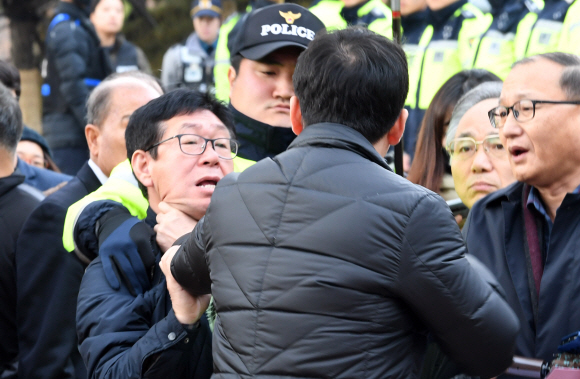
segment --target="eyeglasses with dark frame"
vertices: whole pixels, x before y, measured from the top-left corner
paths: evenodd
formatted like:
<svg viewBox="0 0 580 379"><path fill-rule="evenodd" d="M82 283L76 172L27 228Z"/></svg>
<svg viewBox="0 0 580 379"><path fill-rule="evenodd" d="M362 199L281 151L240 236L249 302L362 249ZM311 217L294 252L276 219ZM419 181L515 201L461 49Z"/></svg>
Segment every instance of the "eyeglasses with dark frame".
<svg viewBox="0 0 580 379"><path fill-rule="evenodd" d="M468 137L463 137L457 138L450 142L446 148L452 158L456 158L462 160L466 160L474 156L479 145L483 145L485 151L488 155L490 154L498 158L502 158L506 156L506 151L498 134L487 136L487 137L480 141L476 141L474 138Z"/></svg>
<svg viewBox="0 0 580 379"><path fill-rule="evenodd" d="M213 148L221 159L229 160L233 159L237 156L238 148L238 143L236 140L229 138L224 138L210 139L194 134L180 134L168 138L157 143L156 143L145 150L147 152L161 144L176 138L178 139L180 148L183 153L187 155L200 155L204 153L208 142L211 142Z"/></svg>
<svg viewBox="0 0 580 379"><path fill-rule="evenodd" d="M511 109L516 120L520 122L529 121L535 117L536 104L557 104L580 105L580 101L558 101L536 100L526 100L521 100L515 103L510 107L499 106L490 110L488 116L492 127L500 129L504 126Z"/></svg>

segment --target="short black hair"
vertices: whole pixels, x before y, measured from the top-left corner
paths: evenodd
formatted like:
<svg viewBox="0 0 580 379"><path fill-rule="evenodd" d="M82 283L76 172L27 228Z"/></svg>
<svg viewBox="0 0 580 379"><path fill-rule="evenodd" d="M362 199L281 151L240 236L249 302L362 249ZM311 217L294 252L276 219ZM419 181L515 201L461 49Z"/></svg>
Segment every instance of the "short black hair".
<svg viewBox="0 0 580 379"><path fill-rule="evenodd" d="M193 90L185 89L176 89L153 100L136 110L131 116L125 133L127 153L130 161L135 150L145 150L161 140L164 132L163 122L178 116L192 114L198 111L204 110L208 110L214 114L228 129L233 139L235 136L233 118L231 113L223 103L215 99L212 95ZM150 150L151 155L155 160L157 156L157 147Z"/></svg>
<svg viewBox="0 0 580 379"><path fill-rule="evenodd" d="M6 87L11 90L15 92L17 97L20 97L21 91L21 81L20 74L16 67L3 60L0 60L0 82Z"/></svg>
<svg viewBox="0 0 580 379"><path fill-rule="evenodd" d="M241 54L237 53L239 54L235 54L230 60L230 64L233 68L236 74L236 76L239 72L241 62L243 58Z"/></svg>
<svg viewBox="0 0 580 379"><path fill-rule="evenodd" d="M7 87L0 83L0 146L10 153L13 154L21 137L23 129L22 112L16 99Z"/></svg>
<svg viewBox="0 0 580 379"><path fill-rule="evenodd" d="M230 133L231 138L235 138L233 116L224 103L219 101L212 95L189 89L176 89L157 98L140 107L131 115L125 132L126 146L129 162L136 150L145 150L161 140L165 131L163 123L177 116L188 115L203 110L209 110L226 126ZM157 146L149 151L153 159L157 159ZM147 199L147 190L139 181L139 188Z"/></svg>
<svg viewBox="0 0 580 379"><path fill-rule="evenodd" d="M325 122L343 124L356 130L372 143L376 142L390 130L399 116L405 102L409 87L409 82L406 56L401 46L363 27L350 27L343 30L318 34L298 59L293 79L295 92L299 101L304 126Z"/></svg>

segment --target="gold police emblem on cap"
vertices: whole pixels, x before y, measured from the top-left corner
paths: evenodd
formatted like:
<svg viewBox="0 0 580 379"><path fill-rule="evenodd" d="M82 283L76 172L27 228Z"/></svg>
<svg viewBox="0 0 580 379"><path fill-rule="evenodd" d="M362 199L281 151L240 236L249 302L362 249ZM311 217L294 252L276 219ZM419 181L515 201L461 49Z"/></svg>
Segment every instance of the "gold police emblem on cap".
<svg viewBox="0 0 580 379"><path fill-rule="evenodd" d="M285 19L287 23L292 25L293 24L295 20L299 19L301 16L300 12L295 14L290 11L286 12L279 11L280 15Z"/></svg>

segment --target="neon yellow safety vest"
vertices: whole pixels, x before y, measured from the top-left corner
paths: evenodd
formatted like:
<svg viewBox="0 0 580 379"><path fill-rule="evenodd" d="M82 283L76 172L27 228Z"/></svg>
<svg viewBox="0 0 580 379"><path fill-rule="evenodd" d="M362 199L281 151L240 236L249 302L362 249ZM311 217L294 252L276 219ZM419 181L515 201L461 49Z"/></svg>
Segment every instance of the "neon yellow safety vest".
<svg viewBox="0 0 580 379"><path fill-rule="evenodd" d="M63 235L63 246L69 252L74 251L75 247L73 235L75 225L78 217L86 206L95 201L104 200L111 200L123 204L129 211L132 215L141 219L146 219L147 211L149 205L147 200L143 195L140 189L135 184L135 179L128 159L118 165L113 169L109 178L100 188L73 204L68 208L65 220Z"/></svg>
<svg viewBox="0 0 580 379"><path fill-rule="evenodd" d="M531 56L545 53L558 51L560 40L560 36L563 30L564 23L568 17L570 9L569 7L564 22L541 18L537 19L533 23L524 25L525 27L519 28L516 37L516 60Z"/></svg>
<svg viewBox="0 0 580 379"><path fill-rule="evenodd" d="M230 65L230 53L227 45L228 43L228 35L237 23L241 16L238 12L229 17L220 28L218 40L215 53L214 78L215 86L215 95L217 99L227 103L229 103L229 87L228 72Z"/></svg>
<svg viewBox="0 0 580 379"><path fill-rule="evenodd" d="M380 0L370 0L359 9L357 13L360 22L367 24L368 29L387 38L392 39L392 14L391 9ZM327 30L343 29L347 27L347 23L340 14L344 6L343 2L338 0L322 0L309 10L323 22Z"/></svg>
<svg viewBox="0 0 580 379"><path fill-rule="evenodd" d="M497 75L504 81L511 69L512 64L517 60L516 51L516 47L520 42L516 38L516 34L519 39L528 39L524 37L525 30L529 31L537 19L538 13L543 7L543 1L539 0L535 0L532 8L519 22L515 33L503 33L498 30L488 30L484 35L479 45L476 60L473 67L478 68L485 69Z"/></svg>
<svg viewBox="0 0 580 379"><path fill-rule="evenodd" d="M559 41L557 50L563 52L580 55L580 1L576 0L569 8L564 21Z"/></svg>
<svg viewBox="0 0 580 379"><path fill-rule="evenodd" d="M418 45L404 46L408 58L409 76L409 93L405 104L411 108L427 109L436 92L450 77L462 70L473 68L474 61L479 43L483 34L489 27L492 21L491 14L484 14L474 5L467 3L456 11L452 17L464 17L457 40L451 39L432 40L434 31L432 25L428 25L422 35Z"/></svg>

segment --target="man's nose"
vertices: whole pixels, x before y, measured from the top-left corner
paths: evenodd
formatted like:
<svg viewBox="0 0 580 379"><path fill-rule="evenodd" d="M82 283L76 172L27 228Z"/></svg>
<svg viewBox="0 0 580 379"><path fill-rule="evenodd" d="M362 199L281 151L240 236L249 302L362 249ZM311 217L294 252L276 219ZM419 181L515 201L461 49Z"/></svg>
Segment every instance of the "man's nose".
<svg viewBox="0 0 580 379"><path fill-rule="evenodd" d="M281 75L277 81L275 90L273 94L275 98L290 99L294 94L294 87L292 81L292 75Z"/></svg>
<svg viewBox="0 0 580 379"><path fill-rule="evenodd" d="M205 151L201 154L200 158L199 163L205 165L213 165L219 163L219 159L220 159L218 154L214 148L212 141L208 141L206 145Z"/></svg>
<svg viewBox="0 0 580 379"><path fill-rule="evenodd" d="M477 149L473 157L472 165L471 170L475 173L488 172L493 169L493 165L487 152L484 146L480 145Z"/></svg>

